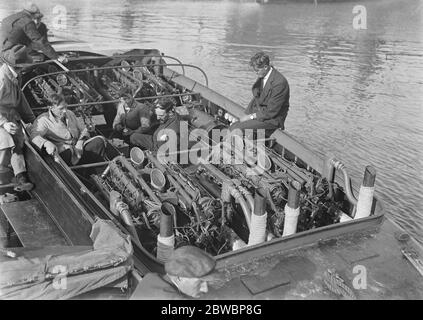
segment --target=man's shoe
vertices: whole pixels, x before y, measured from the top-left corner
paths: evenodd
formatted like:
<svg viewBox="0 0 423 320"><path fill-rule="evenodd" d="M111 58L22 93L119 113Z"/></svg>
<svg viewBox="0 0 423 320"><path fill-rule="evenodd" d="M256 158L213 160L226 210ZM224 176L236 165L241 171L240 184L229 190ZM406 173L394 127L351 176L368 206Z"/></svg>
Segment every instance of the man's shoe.
<svg viewBox="0 0 423 320"><path fill-rule="evenodd" d="M22 191L27 191L32 190L34 186L29 180L26 172L23 172L16 175L16 185L14 188L14 190L19 192Z"/></svg>

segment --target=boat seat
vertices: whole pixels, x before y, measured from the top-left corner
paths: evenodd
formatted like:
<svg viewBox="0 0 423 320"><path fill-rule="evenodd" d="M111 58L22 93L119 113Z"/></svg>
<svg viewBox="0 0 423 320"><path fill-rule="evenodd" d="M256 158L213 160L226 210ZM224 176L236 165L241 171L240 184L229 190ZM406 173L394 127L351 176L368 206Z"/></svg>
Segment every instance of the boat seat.
<svg viewBox="0 0 423 320"><path fill-rule="evenodd" d="M46 208L36 199L32 199L28 200L1 204L0 209L15 232L18 238L24 247L34 247L57 246L69 245L62 233L51 218Z"/></svg>

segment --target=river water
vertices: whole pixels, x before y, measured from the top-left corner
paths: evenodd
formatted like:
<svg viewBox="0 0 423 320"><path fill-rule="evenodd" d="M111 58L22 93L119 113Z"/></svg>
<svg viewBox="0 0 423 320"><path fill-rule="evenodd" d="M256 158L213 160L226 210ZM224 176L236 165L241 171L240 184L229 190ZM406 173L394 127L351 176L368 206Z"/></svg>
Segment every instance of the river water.
<svg viewBox="0 0 423 320"><path fill-rule="evenodd" d="M376 194L382 201L388 214L423 245L423 92L423 2L414 0L380 0L319 4L289 3L259 5L253 1L188 1L88 0L56 1L39 0L38 4L45 14L45 21L56 35L89 42L97 49L120 48L156 48L168 55L177 57L185 63L199 66L208 74L210 87L244 106L251 98L250 88L256 77L248 66L249 59L257 50L264 50L271 55L273 65L287 77L291 89L291 106L286 122L286 130L320 155L332 154L344 162L356 183L360 183L365 165L374 165L377 170ZM362 4L367 12L367 28L358 30L353 27L353 7ZM0 4L0 18L18 10L20 1L2 0ZM66 9L66 20L60 20L58 14ZM189 74L196 79L201 80L201 73ZM60 29L55 28L55 22L61 22Z"/></svg>

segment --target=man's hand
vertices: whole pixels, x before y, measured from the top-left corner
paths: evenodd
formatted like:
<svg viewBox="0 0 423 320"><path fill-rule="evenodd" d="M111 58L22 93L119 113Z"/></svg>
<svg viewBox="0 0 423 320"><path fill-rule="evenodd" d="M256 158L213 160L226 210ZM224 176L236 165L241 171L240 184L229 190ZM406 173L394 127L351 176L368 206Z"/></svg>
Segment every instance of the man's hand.
<svg viewBox="0 0 423 320"><path fill-rule="evenodd" d="M57 60L61 63L64 64L66 64L68 61L67 57L64 55L60 55L62 56L59 56Z"/></svg>
<svg viewBox="0 0 423 320"><path fill-rule="evenodd" d="M127 128L125 128L122 133L124 135L122 136L127 136L131 135L134 131L134 130Z"/></svg>
<svg viewBox="0 0 423 320"><path fill-rule="evenodd" d="M122 125L118 123L116 126L115 124L114 131L119 132L121 132L123 130L123 126Z"/></svg>
<svg viewBox="0 0 423 320"><path fill-rule="evenodd" d="M17 132L18 128L18 127L15 123L11 122L7 122L3 124L3 128L9 133L12 135L13 135Z"/></svg>
<svg viewBox="0 0 423 320"><path fill-rule="evenodd" d="M50 141L46 141L44 144L44 147L47 153L47 154L51 155L55 154L55 153L57 149L55 145L51 142Z"/></svg>

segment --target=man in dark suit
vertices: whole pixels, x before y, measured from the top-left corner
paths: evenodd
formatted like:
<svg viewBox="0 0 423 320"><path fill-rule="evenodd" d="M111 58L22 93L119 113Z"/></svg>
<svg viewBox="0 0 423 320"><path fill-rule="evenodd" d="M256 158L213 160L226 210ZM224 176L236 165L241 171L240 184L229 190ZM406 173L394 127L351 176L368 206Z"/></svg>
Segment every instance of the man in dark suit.
<svg viewBox="0 0 423 320"><path fill-rule="evenodd" d="M252 87L253 97L245 111L246 115L242 117L239 122L233 124L229 130L241 129L243 131L246 129L265 129L267 138L278 128L284 129L284 124L289 108L289 86L285 77L273 67L270 64L269 56L263 52L259 52L250 59L250 64L259 77Z"/></svg>

